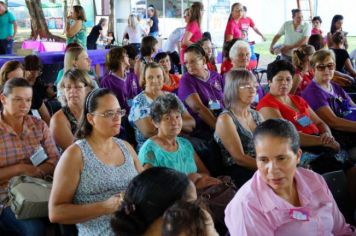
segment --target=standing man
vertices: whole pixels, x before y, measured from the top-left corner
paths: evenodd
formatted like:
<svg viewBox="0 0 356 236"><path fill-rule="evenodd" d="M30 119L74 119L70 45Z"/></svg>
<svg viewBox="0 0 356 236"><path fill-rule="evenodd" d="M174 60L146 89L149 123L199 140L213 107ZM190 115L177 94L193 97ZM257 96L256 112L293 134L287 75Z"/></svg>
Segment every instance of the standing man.
<svg viewBox="0 0 356 236"><path fill-rule="evenodd" d="M293 21L288 21L284 23L279 31L274 37L271 43L270 47L270 51L273 55L275 50L274 46L283 34L284 36L284 43L280 49L281 53L281 59L288 60L290 63L291 61L292 50L304 44L306 44L310 35L310 31L308 23L304 22L303 24L303 15L300 9L292 9L292 15Z"/></svg>
<svg viewBox="0 0 356 236"><path fill-rule="evenodd" d="M0 51L0 55L5 54L12 54L13 41L17 32L17 24L15 18L13 14L7 10L7 8L6 4L2 1L0 1Z"/></svg>

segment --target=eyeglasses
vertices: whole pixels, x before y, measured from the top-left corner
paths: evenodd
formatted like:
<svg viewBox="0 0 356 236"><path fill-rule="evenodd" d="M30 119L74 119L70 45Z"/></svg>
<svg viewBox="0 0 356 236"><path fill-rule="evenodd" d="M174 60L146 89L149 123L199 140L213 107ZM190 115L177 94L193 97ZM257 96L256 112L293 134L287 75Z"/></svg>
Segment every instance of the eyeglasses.
<svg viewBox="0 0 356 236"><path fill-rule="evenodd" d="M80 90L84 88L86 86L72 86L74 87L70 86L64 86L64 88L66 91L73 90Z"/></svg>
<svg viewBox="0 0 356 236"><path fill-rule="evenodd" d="M335 68L335 63L329 63L325 65L324 64L320 64L316 66L316 69L319 71L325 71L326 68L328 68L328 70L334 70Z"/></svg>
<svg viewBox="0 0 356 236"><path fill-rule="evenodd" d="M258 89L258 85L257 84L253 85L247 84L248 85L243 85L239 86L240 89L253 90L251 89L256 90Z"/></svg>
<svg viewBox="0 0 356 236"><path fill-rule="evenodd" d="M92 113L90 114L95 115L103 117L109 119L113 119L118 116L121 117L125 115L126 114L126 110L122 109L118 109L117 111L107 111L103 113Z"/></svg>

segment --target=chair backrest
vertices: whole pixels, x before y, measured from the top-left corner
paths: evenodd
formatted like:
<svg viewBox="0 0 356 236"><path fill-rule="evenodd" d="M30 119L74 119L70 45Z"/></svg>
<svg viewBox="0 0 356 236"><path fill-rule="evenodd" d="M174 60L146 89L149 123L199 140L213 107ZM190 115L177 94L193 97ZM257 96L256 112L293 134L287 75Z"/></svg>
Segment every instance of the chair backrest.
<svg viewBox="0 0 356 236"><path fill-rule="evenodd" d="M257 64L256 63L256 68L258 68L260 56L260 54L255 52Z"/></svg>
<svg viewBox="0 0 356 236"><path fill-rule="evenodd" d="M344 216L347 222L351 222L353 219L353 213L351 201L351 197L348 191L347 184L346 175L345 177L344 171L340 170L341 171L335 171L326 173L322 175L326 182L338 206L340 210Z"/></svg>

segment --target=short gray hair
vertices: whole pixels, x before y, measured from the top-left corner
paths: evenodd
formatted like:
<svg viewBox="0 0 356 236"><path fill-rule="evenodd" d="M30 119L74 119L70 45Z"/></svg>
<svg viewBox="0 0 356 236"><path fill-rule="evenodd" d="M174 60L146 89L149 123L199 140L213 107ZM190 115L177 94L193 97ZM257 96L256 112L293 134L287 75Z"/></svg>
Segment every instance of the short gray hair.
<svg viewBox="0 0 356 236"><path fill-rule="evenodd" d="M224 96L224 102L226 109L230 109L233 104L239 99L239 94L238 90L239 86L240 86L246 82L251 81L256 82L256 79L254 75L249 71L245 69L231 69L226 75L225 79Z"/></svg>
<svg viewBox="0 0 356 236"><path fill-rule="evenodd" d="M242 40L239 40L234 43L234 44L231 48L229 54L229 56L231 60L236 59L240 48L246 48L250 53L251 55L251 52L250 45L246 42Z"/></svg>
<svg viewBox="0 0 356 236"><path fill-rule="evenodd" d="M153 122L158 123L160 122L163 116L164 115L169 113L172 111L177 111L183 115L184 109L179 100L177 96L171 93L169 93L160 96L154 100L150 107L150 115L153 121Z"/></svg>

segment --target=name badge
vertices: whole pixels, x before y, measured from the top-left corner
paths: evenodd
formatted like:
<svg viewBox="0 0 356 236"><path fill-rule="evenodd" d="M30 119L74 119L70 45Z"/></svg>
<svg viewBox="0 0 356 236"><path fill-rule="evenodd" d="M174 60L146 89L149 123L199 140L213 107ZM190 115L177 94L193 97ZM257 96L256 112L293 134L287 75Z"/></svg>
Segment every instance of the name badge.
<svg viewBox="0 0 356 236"><path fill-rule="evenodd" d="M209 109L213 110L217 110L221 109L220 103L218 101L214 101L210 100L209 103Z"/></svg>
<svg viewBox="0 0 356 236"><path fill-rule="evenodd" d="M44 161L48 159L48 157L43 148L41 147L39 147L30 158L31 161L34 166L37 166L44 162Z"/></svg>
<svg viewBox="0 0 356 236"><path fill-rule="evenodd" d="M297 123L303 127L306 127L312 124L312 120L308 117L304 115L300 115L296 117L296 121L299 122Z"/></svg>
<svg viewBox="0 0 356 236"><path fill-rule="evenodd" d="M309 217L309 212L305 210L297 209L290 209L289 213L290 219L301 221L309 221L310 215Z"/></svg>
<svg viewBox="0 0 356 236"><path fill-rule="evenodd" d="M40 115L38 110L36 109L31 109L31 111L32 115L40 119L41 119L41 115Z"/></svg>

